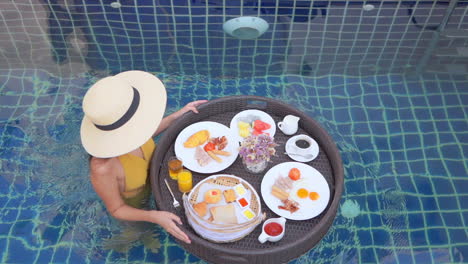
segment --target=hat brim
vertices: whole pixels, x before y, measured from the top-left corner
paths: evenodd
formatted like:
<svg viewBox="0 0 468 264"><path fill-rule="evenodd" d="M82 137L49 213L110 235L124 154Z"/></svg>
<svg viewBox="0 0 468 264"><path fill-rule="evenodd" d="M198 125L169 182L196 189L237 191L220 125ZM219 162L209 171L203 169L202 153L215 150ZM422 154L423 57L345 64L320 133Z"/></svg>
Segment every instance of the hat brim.
<svg viewBox="0 0 468 264"><path fill-rule="evenodd" d="M158 78L151 74L143 71L128 71L117 74L113 77L120 78L128 83L140 92L140 102L137 110L130 120L122 126L116 129L109 131L104 131L98 128L85 116L82 121L80 133L83 146L88 153L95 157L106 158L120 156L138 148L151 138L159 125L165 112L167 97L166 90L163 84ZM107 98L103 100L111 100L111 96Z"/></svg>

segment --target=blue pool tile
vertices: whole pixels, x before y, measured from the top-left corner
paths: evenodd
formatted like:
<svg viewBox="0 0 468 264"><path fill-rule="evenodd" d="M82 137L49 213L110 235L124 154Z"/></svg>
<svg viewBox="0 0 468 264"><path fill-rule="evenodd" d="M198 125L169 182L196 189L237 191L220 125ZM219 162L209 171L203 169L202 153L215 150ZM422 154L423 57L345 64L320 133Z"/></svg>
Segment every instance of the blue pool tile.
<svg viewBox="0 0 468 264"><path fill-rule="evenodd" d="M367 205L369 210L371 211L375 211L380 209L379 207L379 203L377 199L377 196L373 195L369 195L368 197L367 195Z"/></svg>
<svg viewBox="0 0 468 264"><path fill-rule="evenodd" d="M37 260L37 263L51 263L52 257L54 253L54 250L51 248L46 248L48 249L43 249L38 252L39 256Z"/></svg>
<svg viewBox="0 0 468 264"><path fill-rule="evenodd" d="M434 227L441 227L445 224L443 224L443 220L440 214L441 213L427 213L427 211L424 215L426 224L429 226Z"/></svg>
<svg viewBox="0 0 468 264"><path fill-rule="evenodd" d="M372 214L370 215L371 223L372 227L377 228L382 226L383 225L382 223L382 219L380 214ZM380 211L382 208L382 206L380 206Z"/></svg>
<svg viewBox="0 0 468 264"><path fill-rule="evenodd" d="M406 149L411 148L416 148L421 147L421 139L419 135L409 134L408 134L404 136L404 146Z"/></svg>
<svg viewBox="0 0 468 264"><path fill-rule="evenodd" d="M466 193L466 190L468 190L468 181L460 179L454 179L453 181L456 191L456 193ZM466 174L461 174L458 176L466 177ZM467 216L468 218L468 214L467 212Z"/></svg>
<svg viewBox="0 0 468 264"><path fill-rule="evenodd" d="M439 208L437 206L436 201L434 197L420 197L420 199L423 205L423 209L426 211L430 211L439 210ZM427 188L429 188L428 186Z"/></svg>
<svg viewBox="0 0 468 264"><path fill-rule="evenodd" d="M447 232L445 228L432 228L428 230L429 241L431 245L446 245L448 242Z"/></svg>
<svg viewBox="0 0 468 264"><path fill-rule="evenodd" d="M379 121L384 119L384 114L382 109L367 109L367 114L369 119L372 120L379 120Z"/></svg>
<svg viewBox="0 0 468 264"><path fill-rule="evenodd" d="M388 258L388 262L392 263L396 263L395 256L394 257L394 252L386 247L376 247L375 250L377 252L377 256L376 257L378 260L385 259L387 260Z"/></svg>
<svg viewBox="0 0 468 264"><path fill-rule="evenodd" d="M447 107L447 112L448 118L453 119L458 119L462 120L466 118L464 112L459 110L461 109L458 107L449 107L448 109Z"/></svg>
<svg viewBox="0 0 468 264"><path fill-rule="evenodd" d="M355 181L350 181L346 182L346 188L349 193L353 193L360 194L365 193L366 190L364 185L363 182L358 180L359 181L353 180Z"/></svg>
<svg viewBox="0 0 468 264"><path fill-rule="evenodd" d="M445 145L440 147L447 149L445 148L456 149L461 149L455 143L457 140L454 135L454 134L450 132L448 133L440 133L439 135L439 139L440 145L444 144ZM444 146L446 145L451 145L449 146Z"/></svg>
<svg viewBox="0 0 468 264"><path fill-rule="evenodd" d="M450 139L444 140L445 142L450 144L451 145L441 146L440 148L441 156L445 159L451 159L455 160L460 159L458 158L462 156L462 154L459 146L455 145L453 140L449 140L454 138L450 135Z"/></svg>
<svg viewBox="0 0 468 264"><path fill-rule="evenodd" d="M434 178L433 181L435 188L437 194L454 194L455 192L454 187L453 189L453 184L449 178L445 179L438 178ZM437 198L441 198L443 197L439 197Z"/></svg>
<svg viewBox="0 0 468 264"><path fill-rule="evenodd" d="M135 246L130 249L129 254L128 260L130 261L134 261L138 262L140 260L145 258L145 253L144 246L142 245L138 245L140 246Z"/></svg>
<svg viewBox="0 0 468 264"><path fill-rule="evenodd" d="M66 263L70 253L70 248L58 247L55 252L53 256L53 257L52 261L55 263Z"/></svg>
<svg viewBox="0 0 468 264"><path fill-rule="evenodd" d="M0 221L0 234L7 234L11 231L10 230L13 226L9 223L1 223ZM0 252L4 252L2 251L0 251ZM2 244L1 242L0 244Z"/></svg>
<svg viewBox="0 0 468 264"><path fill-rule="evenodd" d="M463 226L462 218L461 218L462 216L463 215L458 212L445 212L441 214L444 220L445 224L448 228L452 227L453 228L458 228L462 226ZM448 210L444 208L443 210ZM440 196L439 200L441 198Z"/></svg>
<svg viewBox="0 0 468 264"><path fill-rule="evenodd" d="M452 247L451 249L453 253L453 260L450 261L453 261L455 263L460 263L465 260L466 260L466 252L468 252L468 246L460 245L458 246ZM465 240L468 239L467 237Z"/></svg>
<svg viewBox="0 0 468 264"><path fill-rule="evenodd" d="M185 254L183 249L178 246L172 246L168 248L168 262L171 263L183 263L185 258Z"/></svg>
<svg viewBox="0 0 468 264"><path fill-rule="evenodd" d="M10 239L9 240L9 250L8 257L6 263L33 263L38 253L37 251L28 249L28 245L24 245L22 241L17 239L12 238Z"/></svg>
<svg viewBox="0 0 468 264"><path fill-rule="evenodd" d="M374 123L372 123L371 128L373 134L376 135L386 135L388 134L386 126L384 123L376 122ZM353 118L354 120L354 117Z"/></svg>
<svg viewBox="0 0 468 264"><path fill-rule="evenodd" d="M443 106L444 104L442 98L443 100L443 97L440 95L431 95L427 97L427 101L428 100L430 106ZM445 97L446 100L448 98L446 97Z"/></svg>
<svg viewBox="0 0 468 264"><path fill-rule="evenodd" d="M394 160L397 161L404 161L400 163L402 164L406 164L406 152L404 151L395 150L391 152ZM396 164L400 162L395 162L395 167L399 168L397 167L399 166Z"/></svg>
<svg viewBox="0 0 468 264"><path fill-rule="evenodd" d="M365 247L365 246L369 246L373 245L373 238L370 230L359 230L357 234L361 245Z"/></svg>
<svg viewBox="0 0 468 264"><path fill-rule="evenodd" d="M386 245L391 244L390 237L390 235L387 230L379 229L374 229L372 232L372 236L374 240L374 245L378 247L383 247Z"/></svg>
<svg viewBox="0 0 468 264"><path fill-rule="evenodd" d="M411 177L412 176L402 176L405 175L409 175L410 173L408 170L406 173L402 173L403 175L400 175L398 179L400 185L403 192L411 193L411 194L416 192L416 189L413 181ZM408 199L413 196L409 195L406 195L407 199ZM404 164L407 165L407 164L408 163Z"/></svg>
<svg viewBox="0 0 468 264"><path fill-rule="evenodd" d="M409 227L412 229L419 229L424 228L426 227L424 215L420 213L409 213L408 216L409 223Z"/></svg>
<svg viewBox="0 0 468 264"><path fill-rule="evenodd" d="M426 236L427 236L425 230L418 230L416 231L412 231L410 234L410 236L413 246L421 246L428 245L427 239Z"/></svg>
<svg viewBox="0 0 468 264"><path fill-rule="evenodd" d="M406 207L410 210L416 211L421 210L422 203L419 197L418 197L414 195L408 195L404 198L406 198Z"/></svg>
<svg viewBox="0 0 468 264"><path fill-rule="evenodd" d="M403 108L400 106L399 110L398 108L398 113L401 120L411 120L413 123L415 118L413 113L410 108Z"/></svg>
<svg viewBox="0 0 468 264"><path fill-rule="evenodd" d="M47 244L52 245L57 244L55 243L59 242L62 230L63 229L59 227L47 226L49 227L45 228L42 234L42 238Z"/></svg>
<svg viewBox="0 0 468 264"><path fill-rule="evenodd" d="M407 133L417 133L419 132L418 123L413 120L409 120L411 121L401 121L401 126L403 131Z"/></svg>
<svg viewBox="0 0 468 264"><path fill-rule="evenodd" d="M2 221L3 222L15 222L17 219L19 214L18 210L8 209L4 209L6 210L2 210L2 214L0 217L0 218ZM12 198L8 201L11 203Z"/></svg>
<svg viewBox="0 0 468 264"><path fill-rule="evenodd" d="M360 250L361 260L360 258L360 263L377 263L378 261L378 259L373 249L371 248L364 248Z"/></svg>
<svg viewBox="0 0 468 264"><path fill-rule="evenodd" d="M427 108L423 109L418 108L414 109L414 115L417 120L431 120L432 118L430 114L430 112Z"/></svg>
<svg viewBox="0 0 468 264"><path fill-rule="evenodd" d="M433 194L432 185L429 177L427 176L414 176L415 180L418 191L418 193L427 195L431 195Z"/></svg>
<svg viewBox="0 0 468 264"><path fill-rule="evenodd" d="M384 116L385 120L390 121L398 121L400 122L399 114L398 110L392 109L386 109L384 113Z"/></svg>
<svg viewBox="0 0 468 264"><path fill-rule="evenodd" d="M34 232L35 228L35 224L31 221L17 221L13 226L11 232L13 236L17 237L21 237L25 240L22 241L31 245L35 243L36 242L35 237L29 235Z"/></svg>
<svg viewBox="0 0 468 264"><path fill-rule="evenodd" d="M468 235L467 237L466 232L462 232L464 231L458 228L459 229L449 229L449 236L452 243L457 244L461 244L466 243L467 239L468 241ZM466 252L468 252L467 250Z"/></svg>
<svg viewBox="0 0 468 264"><path fill-rule="evenodd" d="M430 160L432 161L428 162L429 173L432 175L436 175L440 176L445 175L447 174L447 170L445 169L444 162L441 160Z"/></svg>

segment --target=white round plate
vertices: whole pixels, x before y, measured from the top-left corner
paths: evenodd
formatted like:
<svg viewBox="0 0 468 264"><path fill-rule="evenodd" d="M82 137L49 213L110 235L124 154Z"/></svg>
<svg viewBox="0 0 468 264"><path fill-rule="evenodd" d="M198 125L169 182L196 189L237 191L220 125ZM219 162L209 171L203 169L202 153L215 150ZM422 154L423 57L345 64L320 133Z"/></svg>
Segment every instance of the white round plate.
<svg viewBox="0 0 468 264"><path fill-rule="evenodd" d="M318 156L319 152L319 148L318 144L315 140L308 136L303 134L295 136L292 137L286 142L285 147L285 151L290 158L296 161L301 162L308 162L313 160ZM295 142L298 140L303 140L307 141L310 145L306 150L300 150L302 149L296 147ZM297 155L293 154L298 152L301 152L299 153L306 156Z"/></svg>
<svg viewBox="0 0 468 264"><path fill-rule="evenodd" d="M195 123L190 125L181 131L177 137L175 143L175 155L183 162L183 166L192 171L203 173L211 173L218 172L227 168L235 161L238 155L239 147L238 142L228 127L220 123L207 121ZM195 152L196 148L186 148L183 144L189 137L200 130L208 130L210 133L210 137L219 137L224 136L227 138L228 142L227 146L223 150L231 153L231 156L224 156L218 155L222 160L221 164L214 160L211 160L211 162L205 166L200 166L195 157ZM202 149L206 143L201 145Z"/></svg>
<svg viewBox="0 0 468 264"><path fill-rule="evenodd" d="M267 206L276 214L292 220L305 220L313 218L317 216L325 210L328 204L330 197L330 190L327 182L321 173L314 168L306 164L298 162L285 162L272 167L265 175L261 184L261 195ZM277 207L284 204L276 197L271 194L272 187L279 176L287 176L291 168L298 168L301 173L301 178L297 181L294 182L293 187L290 193L289 199L299 203L299 210L293 213L279 208ZM311 192L317 192L319 195L319 199L314 201L308 198L301 199L293 195L298 188L304 188Z"/></svg>
<svg viewBox="0 0 468 264"><path fill-rule="evenodd" d="M233 117L230 123L230 128L235 136L236 140L240 141L239 142L243 141L244 138L239 135L238 121L239 121L244 117L246 117L250 115L254 116L258 116L261 121L267 123L271 125L271 128L268 129L264 131L264 133L268 133L273 138L276 132L276 126L275 122L271 116L265 112L264 112L260 110L253 109L249 109L251 110L245 110L241 112L240 112ZM252 133L253 129L251 129Z"/></svg>

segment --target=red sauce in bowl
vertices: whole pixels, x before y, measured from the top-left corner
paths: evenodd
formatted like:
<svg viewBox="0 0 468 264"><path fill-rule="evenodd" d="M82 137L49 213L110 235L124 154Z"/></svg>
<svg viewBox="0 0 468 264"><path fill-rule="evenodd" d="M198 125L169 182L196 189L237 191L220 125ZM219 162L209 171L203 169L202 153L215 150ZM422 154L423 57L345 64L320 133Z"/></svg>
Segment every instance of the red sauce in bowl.
<svg viewBox="0 0 468 264"><path fill-rule="evenodd" d="M265 225L264 229L266 233L270 236L276 236L280 235L283 231L283 227L278 223L274 222L272 222Z"/></svg>

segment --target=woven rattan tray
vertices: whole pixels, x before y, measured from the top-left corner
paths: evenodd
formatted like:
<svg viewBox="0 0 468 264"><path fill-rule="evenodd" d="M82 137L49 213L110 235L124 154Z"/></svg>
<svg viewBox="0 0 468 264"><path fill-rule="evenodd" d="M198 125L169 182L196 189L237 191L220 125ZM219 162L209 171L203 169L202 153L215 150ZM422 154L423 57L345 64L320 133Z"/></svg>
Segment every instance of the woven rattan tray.
<svg viewBox="0 0 468 264"><path fill-rule="evenodd" d="M328 134L316 121L300 111L286 104L269 98L253 96L231 96L213 100L199 107L199 114L188 112L171 126L160 139L151 161L150 176L154 198L158 209L172 212L181 217L184 223L182 229L192 240L192 244L179 243L189 252L209 262L216 263L285 263L305 253L315 246L325 235L335 218L343 187L343 168L341 159L336 145ZM174 209L169 192L162 181L169 176L166 165L169 157L174 156L174 143L177 136L184 128L193 123L201 121L214 121L229 126L231 120L238 112L249 109L258 109L266 112L271 115L276 122L280 121L286 115L291 114L301 117L298 134L308 134L318 142L320 149L318 157L312 161L306 163L317 169L326 179L330 188L330 200L326 209L318 216L312 219L303 221L288 221L286 225L286 233L281 241L274 243L259 243L257 239L261 232L261 225L243 239L231 243L219 244L208 241L197 235L188 224L183 209ZM232 166L216 174L227 174L239 176L249 182L257 191L260 196L260 187L263 174L249 174L244 168L239 157ZM277 148L277 154L269 164L265 172L274 165L292 160L284 153L284 146L289 137L278 131L275 135L275 141L280 144ZM265 204L262 199L262 211L266 213L266 218L277 217ZM178 192L176 181L169 180L178 200L182 202L182 193ZM193 172L194 185L210 175L201 174Z"/></svg>

